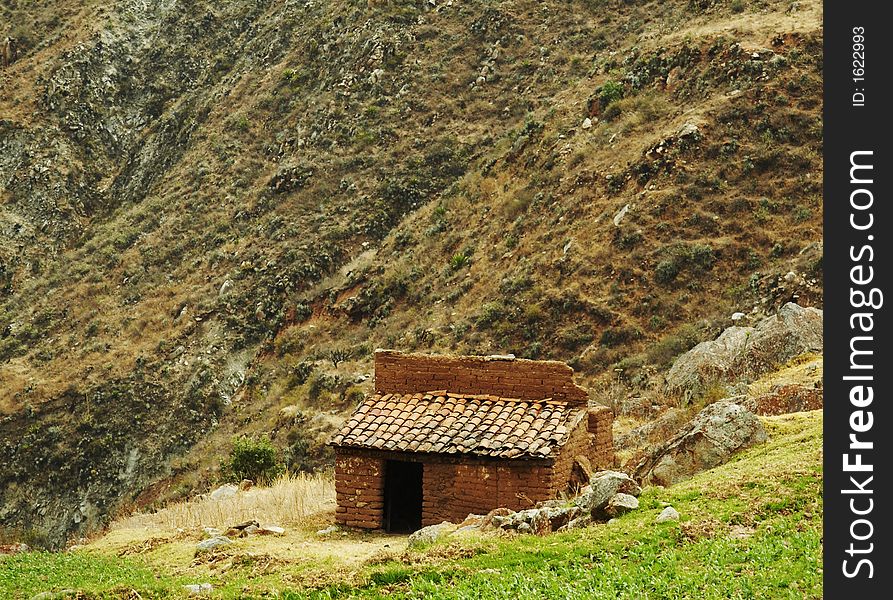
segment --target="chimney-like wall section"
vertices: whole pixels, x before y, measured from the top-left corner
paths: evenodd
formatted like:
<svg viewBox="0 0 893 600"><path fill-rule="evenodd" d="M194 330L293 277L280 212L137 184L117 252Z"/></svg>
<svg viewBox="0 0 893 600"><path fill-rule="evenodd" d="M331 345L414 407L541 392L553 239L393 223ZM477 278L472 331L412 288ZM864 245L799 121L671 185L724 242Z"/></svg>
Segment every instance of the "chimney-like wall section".
<svg viewBox="0 0 893 600"><path fill-rule="evenodd" d="M613 468L615 460L612 429L614 417L613 412L609 407L597 405L588 407L588 428L590 444L590 460L594 468Z"/></svg>

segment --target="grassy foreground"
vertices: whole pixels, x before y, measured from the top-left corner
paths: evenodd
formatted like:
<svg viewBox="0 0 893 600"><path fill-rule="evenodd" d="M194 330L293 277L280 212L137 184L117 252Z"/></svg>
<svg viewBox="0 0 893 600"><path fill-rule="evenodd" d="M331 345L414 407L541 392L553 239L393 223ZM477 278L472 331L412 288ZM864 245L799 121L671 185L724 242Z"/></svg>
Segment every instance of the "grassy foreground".
<svg viewBox="0 0 893 600"><path fill-rule="evenodd" d="M330 555L312 559L272 547L239 547L216 559L227 567L214 569L214 561L195 561L190 555L164 549L177 547L175 539L146 544L146 553L123 553L101 540L76 551L62 554L32 553L0 558L0 598L29 598L43 591L77 590L80 598L185 598L184 583L211 582L214 598L656 598L818 598L822 596L822 412L817 411L764 419L772 439L766 444L746 451L727 464L669 489L647 489L642 496L640 509L609 524L575 532L548 536L484 537L453 540L418 551L406 551L395 538L376 555L358 564ZM653 520L667 502L682 514L681 521L656 525ZM321 546L332 543L321 539L312 541Z"/></svg>

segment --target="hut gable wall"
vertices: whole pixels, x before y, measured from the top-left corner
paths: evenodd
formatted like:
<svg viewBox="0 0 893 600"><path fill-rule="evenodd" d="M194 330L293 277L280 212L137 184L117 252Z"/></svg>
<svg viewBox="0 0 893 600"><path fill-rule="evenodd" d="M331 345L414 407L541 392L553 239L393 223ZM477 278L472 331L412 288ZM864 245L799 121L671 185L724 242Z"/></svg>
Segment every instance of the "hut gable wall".
<svg viewBox="0 0 893 600"><path fill-rule="evenodd" d="M524 400L542 400L548 398L584 405L588 397L587 391L573 382L573 369L564 363L556 361L537 361L511 358L463 356L435 356L403 353L389 350L376 350L375 355L375 392L402 394L443 390L465 394L484 394Z"/></svg>

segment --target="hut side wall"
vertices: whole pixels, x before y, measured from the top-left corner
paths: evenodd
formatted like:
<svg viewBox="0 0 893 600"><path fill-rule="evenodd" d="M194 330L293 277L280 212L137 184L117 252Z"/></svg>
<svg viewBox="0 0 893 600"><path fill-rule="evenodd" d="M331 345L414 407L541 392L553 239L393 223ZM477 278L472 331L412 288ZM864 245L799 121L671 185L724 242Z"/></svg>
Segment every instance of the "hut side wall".
<svg viewBox="0 0 893 600"><path fill-rule="evenodd" d="M470 461L455 464L430 462L425 462L423 468L423 498L422 521L423 527L445 521L460 522L470 514L484 514L495 508L504 507L514 510L528 508L537 502L554 497L555 490L550 487L550 465L539 463L527 465L490 463L479 463Z"/></svg>

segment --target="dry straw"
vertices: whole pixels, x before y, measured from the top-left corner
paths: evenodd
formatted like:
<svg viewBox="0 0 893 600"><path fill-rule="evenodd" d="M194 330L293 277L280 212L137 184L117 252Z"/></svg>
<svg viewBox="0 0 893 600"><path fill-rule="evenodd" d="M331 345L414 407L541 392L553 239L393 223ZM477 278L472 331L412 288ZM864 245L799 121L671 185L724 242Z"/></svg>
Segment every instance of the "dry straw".
<svg viewBox="0 0 893 600"><path fill-rule="evenodd" d="M119 520L113 524L112 529L152 528L176 530L203 527L225 528L237 523L255 519L262 524L295 524L311 516L333 508L335 499L334 482L331 474L299 474L283 474L268 487L258 487L238 492L230 497L214 501L208 494L190 500L170 505L153 513L138 513Z"/></svg>

